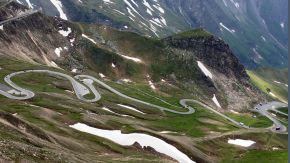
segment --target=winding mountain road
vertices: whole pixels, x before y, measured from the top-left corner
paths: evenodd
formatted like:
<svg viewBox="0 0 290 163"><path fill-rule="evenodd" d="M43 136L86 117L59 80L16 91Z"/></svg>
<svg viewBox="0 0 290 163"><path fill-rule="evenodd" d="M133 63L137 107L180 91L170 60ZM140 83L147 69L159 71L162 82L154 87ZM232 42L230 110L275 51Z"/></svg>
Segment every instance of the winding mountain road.
<svg viewBox="0 0 290 163"><path fill-rule="evenodd" d="M277 132L285 132L287 131L287 127L283 125L280 121L270 114L268 111L271 110L277 111L277 108L288 107L288 105L280 102L274 101L271 102L264 103L262 104L258 104L253 111L259 112L259 113L268 118L274 123L274 127L270 129L272 129L272 131ZM283 114L285 114L284 112Z"/></svg>
<svg viewBox="0 0 290 163"><path fill-rule="evenodd" d="M187 109L189 110L184 112L178 111L177 111L163 107L146 102L142 101L141 100L130 97L118 91L101 81L94 77L87 75L79 75L75 77L78 79L82 79L80 78L89 79L90 79L107 89L113 93L114 93L119 96L130 100L135 102L139 103L152 107L156 108L162 111L165 111L177 114L191 114L195 112L195 109L189 106L184 106L186 105L180 104L182 105Z"/></svg>
<svg viewBox="0 0 290 163"><path fill-rule="evenodd" d="M212 112L218 115L231 122L237 126L247 129L255 129L245 125L219 112L205 104L201 102L191 99L180 99L180 105L188 111L178 111L170 109L137 99L126 95L120 92L98 79L92 76L86 75L78 75L74 77L74 78L64 73L47 70L26 70L12 73L8 75L3 80L9 85L17 92L19 92L20 96L16 96L5 91L0 89L0 94L8 98L16 100L24 100L32 98L35 96L34 92L23 88L12 82L11 78L18 75L29 73L45 73L49 75L61 77L70 81L77 97L79 99L86 102L96 102L100 100L101 96L94 86L94 82L100 85L115 94L119 96L135 102L149 106L160 110L161 111L165 111L177 114L186 115L195 113L195 109L188 105L187 103L191 102L196 103L202 106ZM278 102L268 102L270 103L261 104L257 105L253 111L259 112L261 114L272 120L274 124L274 128L270 129L275 132L283 133L287 132L287 128L278 120L270 115L269 110L276 110L276 108L287 107L288 105ZM91 93L95 96L93 97L95 98L89 99L83 97Z"/></svg>

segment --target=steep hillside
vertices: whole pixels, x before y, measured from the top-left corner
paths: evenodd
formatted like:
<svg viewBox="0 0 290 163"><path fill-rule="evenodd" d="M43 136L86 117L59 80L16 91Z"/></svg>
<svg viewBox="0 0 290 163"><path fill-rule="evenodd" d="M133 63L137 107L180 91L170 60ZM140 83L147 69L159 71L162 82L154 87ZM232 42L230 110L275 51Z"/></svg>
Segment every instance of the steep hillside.
<svg viewBox="0 0 290 163"><path fill-rule="evenodd" d="M152 0L144 0L140 1L128 0L123 1L111 0L107 1L99 0L88 0L84 1L66 0L57 1L35 0L19 0L20 3L27 4L30 2L30 7L35 8L42 7L44 13L52 16L59 15L64 19L83 22L106 24L124 30L128 30L155 37L166 37L169 35L194 28L202 27L214 34L223 38L229 45L241 62L248 67L252 68L258 65L274 67L285 67L289 64L287 60L288 54L288 20L287 16L288 6L288 0L273 1L269 0L256 0L252 1L234 0L207 0L203 1L197 0L162 0L158 1Z"/></svg>
<svg viewBox="0 0 290 163"><path fill-rule="evenodd" d="M288 69L276 69L264 68L260 68L256 70L248 71L248 73L251 78L251 79L256 86L261 90L270 96L275 99L277 99L285 103L288 103Z"/></svg>
<svg viewBox="0 0 290 163"><path fill-rule="evenodd" d="M254 87L242 64L224 41L201 28L176 34L160 39L140 35L136 33L113 28L107 25L79 23L45 15L37 10L31 10L14 2L3 4L0 8L0 71L0 101L1 105L0 120L0 162L148 162L235 162L253 162L272 160L280 162L287 160L287 125L285 115L280 120L269 118L273 113L261 109L273 109L269 103L257 105L271 99ZM231 142L237 138L250 141L251 145L247 147L238 146ZM285 107L285 104L276 102L272 105ZM122 23L116 24L125 28ZM82 0L75 3L88 1Z"/></svg>
<svg viewBox="0 0 290 163"><path fill-rule="evenodd" d="M76 24L65 21L59 18L46 17L40 13L35 13L18 20L5 23L0 33L1 47L1 53L6 55L33 63L39 63L61 68L71 71L79 71L79 72L91 70L101 73L115 80L126 78L136 82L154 83L158 84L165 80L181 89L192 93L193 96L202 100L212 106L217 107L211 100L215 94L220 102L223 108L236 109L241 109L250 108L253 103L259 101L262 97L249 83L249 79L245 72L244 68L233 54L229 48L224 42L208 33L206 37L197 37L193 35L207 32L201 29L190 31L194 34L183 37L184 33L162 40L152 39L140 36L134 33L118 31L107 26L88 25ZM205 71L202 67L210 72L210 76L206 76ZM253 100L252 96L258 97Z"/></svg>

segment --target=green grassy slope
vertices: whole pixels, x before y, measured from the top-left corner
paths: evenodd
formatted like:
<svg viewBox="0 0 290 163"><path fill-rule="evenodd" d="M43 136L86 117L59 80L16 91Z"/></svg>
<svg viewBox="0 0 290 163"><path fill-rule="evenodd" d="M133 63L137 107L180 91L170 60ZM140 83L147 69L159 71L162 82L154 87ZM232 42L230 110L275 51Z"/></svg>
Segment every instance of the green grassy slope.
<svg viewBox="0 0 290 163"><path fill-rule="evenodd" d="M267 78L263 77L261 72L257 73L254 71L252 71L248 70L247 72L251 79L254 84L261 90L265 93L272 97L272 98L277 99L283 102L287 102L288 104L288 87L284 86L286 85L281 85L274 82L275 79L267 76ZM271 89L269 90L273 93L271 96L267 90L267 89Z"/></svg>
<svg viewBox="0 0 290 163"><path fill-rule="evenodd" d="M226 163L245 163L260 162L271 163L276 162L287 163L288 159L287 151L288 145L287 135L278 135L270 133L241 133L239 134L235 134L221 138L217 138L209 141L200 142L198 144L204 152L210 154L215 153L215 156L221 159L219 162ZM237 139L252 140L256 142L252 147L247 148L231 145L227 143L228 139Z"/></svg>
<svg viewBox="0 0 290 163"><path fill-rule="evenodd" d="M189 148L195 146L192 140L197 139L201 139L214 133L219 133L234 132L239 130L229 122L210 112L200 106L195 104L190 104L198 110L195 114L189 115L179 115L164 113L152 108L135 103L119 97L96 85L97 89L102 94L102 98L99 102L91 104L80 101L71 93L72 89L69 83L65 80L42 74L27 74L17 76L12 79L19 85L36 92L36 97L25 101L16 101L0 96L1 108L2 112L12 114L29 125L38 128L30 134L35 135L36 131L52 137L59 145L45 141L40 141L32 136L28 136L18 132L21 128L11 128L1 123L0 127L5 128L5 133L0 131L0 140L6 140L6 142L11 148L3 147L0 151L12 153L16 155L7 155L8 158L14 160L30 160L38 161L45 156L49 162L55 162L57 157L60 161L66 160L75 161L97 161L116 160L123 162L128 162L125 158L129 158L129 162L137 162L141 160L143 162L169 162L166 158L132 147L123 147L102 138L78 132L69 128L68 125L78 122L82 122L99 128L114 129L120 129L124 132L142 132L157 136L173 144L193 158L197 157L196 151ZM190 96L182 90L168 89L168 94L152 91L147 84L141 83L123 84L108 80L107 83L121 92L142 100L173 109L178 109L156 99L161 98L174 105L178 105L179 98ZM2 79L5 75L15 71L26 69L49 69L62 72L73 75L62 70L39 65L33 65L14 60L7 59L0 61L0 76ZM146 115L142 115L137 113L117 106L120 103L133 106L146 113ZM125 117L121 117L101 109L104 105L117 113L130 115L136 118ZM30 144L31 141L41 144L41 148ZM160 135L160 131L171 131L172 133ZM25 151L21 151L21 147L25 145L29 148ZM61 157L54 156L61 152ZM212 148L219 147L216 143ZM78 157L75 157L74 153L78 153ZM262 152L259 148L256 153ZM228 148L220 148L223 151ZM87 71L88 74L95 75ZM221 151L215 151L216 154ZM27 157L20 157L23 155Z"/></svg>
<svg viewBox="0 0 290 163"><path fill-rule="evenodd" d="M239 122L241 122L250 127L257 128L264 128L269 127L274 123L267 118L263 116L256 113L248 114L242 114L242 113L238 115L233 113L226 113L226 115L234 119ZM255 118L253 117L254 115L256 116Z"/></svg>

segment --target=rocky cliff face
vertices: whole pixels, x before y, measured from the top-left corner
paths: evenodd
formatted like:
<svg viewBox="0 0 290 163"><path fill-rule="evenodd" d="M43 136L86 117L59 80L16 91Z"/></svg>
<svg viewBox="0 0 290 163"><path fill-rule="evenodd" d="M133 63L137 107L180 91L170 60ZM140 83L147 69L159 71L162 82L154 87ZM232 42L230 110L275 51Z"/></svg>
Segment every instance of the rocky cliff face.
<svg viewBox="0 0 290 163"><path fill-rule="evenodd" d="M222 40L218 38L211 35L207 37L197 37L183 38L169 37L165 39L166 44L174 48L184 50L191 51L197 59L219 72L229 77L235 77L241 81L250 79L246 73L245 67L240 63L238 59L233 53L230 49L228 44L227 44Z"/></svg>
<svg viewBox="0 0 290 163"><path fill-rule="evenodd" d="M215 88L207 89L213 94L217 94L219 100L223 105L229 109L246 108L250 108L251 104L264 99L260 92L250 83L249 77L246 72L244 67L233 53L225 42L218 38L210 34L202 29L197 29L197 30L190 32L183 33L173 36L164 39L164 42L176 52L184 56L185 54L187 59L195 62L199 61L203 63L209 70L213 75L212 79L208 78L214 87ZM201 33L197 35L192 35L192 33ZM191 65L195 63L189 62L190 63L184 62ZM234 101L240 101L238 103ZM209 86L211 84L206 84ZM254 99L251 97L255 97Z"/></svg>

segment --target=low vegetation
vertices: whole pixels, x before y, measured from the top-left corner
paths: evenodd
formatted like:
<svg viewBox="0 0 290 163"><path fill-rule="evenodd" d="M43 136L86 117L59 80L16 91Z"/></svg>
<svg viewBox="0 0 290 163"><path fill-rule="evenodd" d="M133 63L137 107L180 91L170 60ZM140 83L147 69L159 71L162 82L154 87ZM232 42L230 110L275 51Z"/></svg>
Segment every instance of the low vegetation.
<svg viewBox="0 0 290 163"><path fill-rule="evenodd" d="M242 123L246 125L247 126L255 128L265 128L269 127L274 123L266 117L261 115L257 113L242 113L238 114L232 113L224 113L228 116L236 120L237 121Z"/></svg>
<svg viewBox="0 0 290 163"><path fill-rule="evenodd" d="M9 128L4 130L9 132L0 132L0 139L9 139L9 144L13 149L5 147L0 150L8 152L16 155L9 155L9 159L22 159L16 156L26 155L25 159L37 161L43 157L52 162L56 162L55 158L62 160L90 160L96 161L115 160L129 162L123 158L128 158L130 162L148 162L148 160L156 162L168 162L168 159L147 151L141 150L136 147L123 147L116 144L105 139L87 134L78 132L69 128L68 125L78 122L82 122L99 128L114 129L120 129L124 132L144 132L153 135L157 135L161 138L175 144L185 152L189 149L179 145L175 141L180 141L184 136L190 140L199 139L216 134L239 131L239 128L226 120L197 104L191 103L190 105L196 109L196 113L189 115L178 115L165 112L129 101L120 97L97 85L95 85L102 95L102 99L98 102L93 104L83 102L78 100L72 90L70 83L63 79L43 74L36 74L32 73L13 77L12 79L15 83L36 93L35 97L29 100L23 101L16 101L0 96L0 101L2 105L2 111L13 115L31 125L36 127L48 135L53 137L64 149L60 149L52 143L48 142L41 144L41 148L37 147L33 150L31 144L26 142L35 142L40 143L31 136L26 139L24 134L15 131L21 129L15 129L0 125L0 127ZM171 105L179 105L179 99L192 96L177 88L166 89L165 93L158 90L152 90L147 83L141 83L121 84L115 81L108 81L105 82L125 94L157 105L167 107L171 109L183 111L184 109ZM245 159L250 161L255 160L259 156L267 153L267 148L252 150L248 152L243 151L243 155L238 158L239 148L225 146L221 148L219 143L213 143L206 141L202 147L198 146L196 147L203 150L203 146L211 145L211 148L218 148L223 150L212 151L215 155L232 150L234 152L226 158L222 157L225 162L235 161L239 162ZM25 69L51 69L57 71L64 71L43 66L25 64L18 61L9 60L5 61L0 61L0 77L2 78L9 73ZM254 127L267 127L272 124L266 119L256 114L257 118L253 118L247 114L241 116L229 115L237 120ZM284 154L285 148L283 145L278 146L279 139L274 135L269 144L281 148L281 152L275 152L271 154L275 158L279 156L285 158ZM144 115L116 106L120 103L133 106L147 114ZM102 106L106 106L116 113L129 115L134 117L124 117L102 110ZM24 144L30 147L25 151L20 150ZM169 133L160 136L160 131L169 131ZM78 152L79 158L74 157L72 154ZM61 150L61 156L55 157L59 152ZM189 150L189 156L195 153ZM168 135L175 136L172 140ZM250 136L255 139L255 134ZM160 99L167 101L163 103ZM14 145L18 143L22 146ZM84 152L79 153L80 149ZM30 154L34 152L36 155Z"/></svg>
<svg viewBox="0 0 290 163"><path fill-rule="evenodd" d="M266 79L263 77L259 75L253 71L248 70L247 72L251 79L254 85L255 85L262 91L270 96L275 99L277 99L283 102L287 102L288 100L288 87L287 87L284 85L279 85L274 83L274 79ZM271 93L273 94L270 94Z"/></svg>

